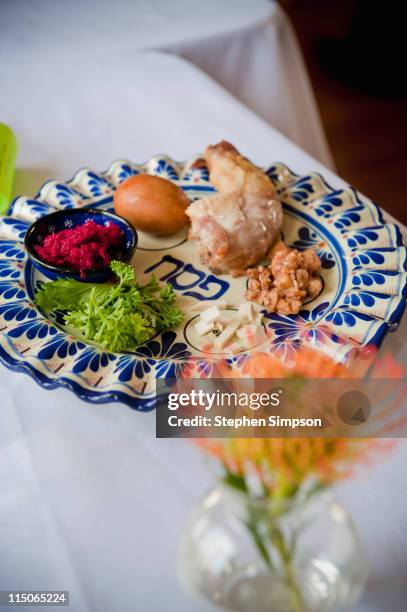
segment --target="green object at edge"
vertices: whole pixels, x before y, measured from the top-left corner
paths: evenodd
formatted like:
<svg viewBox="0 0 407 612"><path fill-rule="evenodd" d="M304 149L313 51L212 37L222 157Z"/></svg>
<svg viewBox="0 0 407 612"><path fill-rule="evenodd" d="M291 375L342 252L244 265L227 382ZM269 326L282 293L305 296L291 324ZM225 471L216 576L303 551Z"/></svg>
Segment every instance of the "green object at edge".
<svg viewBox="0 0 407 612"><path fill-rule="evenodd" d="M4 124L0 123L0 214L5 214L9 207L11 199L17 151L17 140L12 130Z"/></svg>

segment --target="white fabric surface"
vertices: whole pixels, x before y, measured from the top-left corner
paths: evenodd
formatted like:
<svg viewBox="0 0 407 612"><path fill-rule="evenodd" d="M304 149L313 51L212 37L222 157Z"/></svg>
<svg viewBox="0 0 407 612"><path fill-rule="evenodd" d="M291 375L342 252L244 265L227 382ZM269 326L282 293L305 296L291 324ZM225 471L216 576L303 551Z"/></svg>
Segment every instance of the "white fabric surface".
<svg viewBox="0 0 407 612"><path fill-rule="evenodd" d="M210 610L206 604L199 604L181 589L175 577L175 556L180 530L194 502L213 481L198 451L186 441L155 440L153 413L139 414L119 404L95 407L82 402L65 390L45 391L24 375L0 369L0 589L71 589L71 609L77 612L163 612L196 612ZM341 187L345 183L286 139L193 66L174 56L154 52L130 57L112 54L88 73L83 61L65 62L57 76L47 73L41 63L18 67L4 65L0 67L0 118L14 127L20 144L16 191L34 193L43 179L68 177L82 164L104 170L113 159L126 157L140 162L157 152L167 152L177 159L185 159L218 139L227 138L260 165L279 159L301 174L316 169L332 184ZM400 612L405 606L406 535L407 531L405 467L407 459L407 447L402 441L393 456L354 481L342 484L338 492L355 519L369 553L371 577L367 593L355 612ZM405 357L406 321L398 332L387 339L385 345ZM137 78L128 79L130 67Z"/></svg>
<svg viewBox="0 0 407 612"><path fill-rule="evenodd" d="M4 0L0 4L0 51L4 61L10 64L44 62L57 68L73 58L88 58L90 72L94 62L103 61L111 53L120 53L132 58L136 50L159 49L180 54L198 66L263 118L331 169L333 165L305 67L291 25L280 7L271 0L180 0L83 0L17 0ZM133 67L129 65L128 78L137 78ZM180 87L186 91L189 87L189 83L179 83Z"/></svg>

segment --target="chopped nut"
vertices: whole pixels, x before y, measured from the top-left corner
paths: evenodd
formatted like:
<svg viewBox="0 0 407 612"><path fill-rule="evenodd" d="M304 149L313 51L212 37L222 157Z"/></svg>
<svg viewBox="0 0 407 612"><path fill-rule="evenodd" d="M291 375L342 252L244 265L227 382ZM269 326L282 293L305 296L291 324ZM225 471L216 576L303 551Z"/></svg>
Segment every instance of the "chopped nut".
<svg viewBox="0 0 407 612"><path fill-rule="evenodd" d="M297 281L300 288L306 288L308 283L309 275L307 270L301 268L296 270L295 275Z"/></svg>
<svg viewBox="0 0 407 612"><path fill-rule="evenodd" d="M322 282L321 278L316 276L310 279L308 287L308 292L310 296L311 297L315 297L319 295L322 290Z"/></svg>
<svg viewBox="0 0 407 612"><path fill-rule="evenodd" d="M301 253L302 267L310 272L315 273L319 271L321 267L321 262L319 258L313 249L307 249Z"/></svg>
<svg viewBox="0 0 407 612"><path fill-rule="evenodd" d="M289 248L284 242L279 242L270 252L271 261L269 266L261 266L247 270L248 282L248 289L246 293L246 298L263 306L270 312L277 312L281 314L297 314L301 308L303 300L307 297L316 297L322 291L322 279L315 274L321 269L321 262L316 253L311 249L302 252Z"/></svg>

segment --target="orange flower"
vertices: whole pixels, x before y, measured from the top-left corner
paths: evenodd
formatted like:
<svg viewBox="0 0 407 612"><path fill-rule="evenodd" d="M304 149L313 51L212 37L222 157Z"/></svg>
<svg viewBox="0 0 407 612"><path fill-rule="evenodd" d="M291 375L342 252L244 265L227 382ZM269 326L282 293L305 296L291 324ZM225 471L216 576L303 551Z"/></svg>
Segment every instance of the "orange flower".
<svg viewBox="0 0 407 612"><path fill-rule="evenodd" d="M338 480L353 475L357 466L371 462L377 452L390 450L394 445L394 441L362 438L254 438L202 439L196 441L201 447L219 460L227 472L244 479L249 471L256 474L266 494L280 497L295 494L304 483L311 481L321 486L327 486ZM263 353L254 354L249 357L240 376L256 378L283 378L295 376L306 378L362 378L366 370L366 359L361 363L354 359L351 366L337 363L325 355L309 348L304 348L297 351L291 364L284 364L274 355ZM404 372L391 356L387 355L384 359L374 364L372 375L381 378L400 378ZM217 376L236 377L236 373L224 364L218 367ZM370 351L369 360L373 356Z"/></svg>

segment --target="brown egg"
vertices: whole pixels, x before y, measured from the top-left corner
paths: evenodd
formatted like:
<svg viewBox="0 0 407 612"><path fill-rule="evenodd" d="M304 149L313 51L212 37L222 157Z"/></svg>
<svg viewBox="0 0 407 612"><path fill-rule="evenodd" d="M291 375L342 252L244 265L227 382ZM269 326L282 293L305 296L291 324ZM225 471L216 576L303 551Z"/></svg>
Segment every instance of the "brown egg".
<svg viewBox="0 0 407 612"><path fill-rule="evenodd" d="M166 235L175 233L187 224L189 220L185 212L189 204L188 198L182 190L169 180L146 174L139 174L129 178L118 187L114 195L114 204L115 212L130 222L136 229L158 235Z"/></svg>

